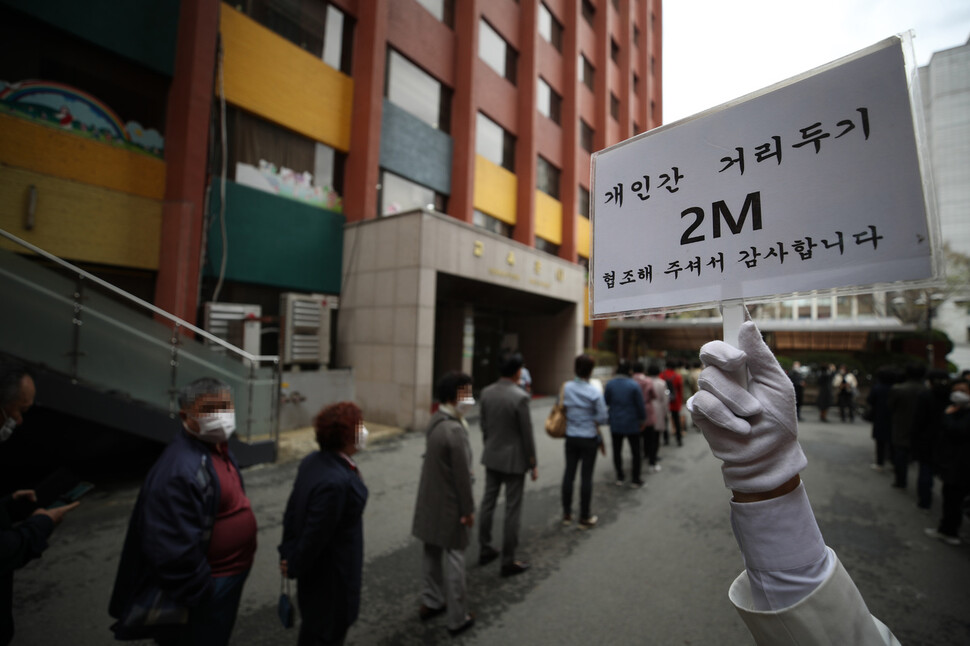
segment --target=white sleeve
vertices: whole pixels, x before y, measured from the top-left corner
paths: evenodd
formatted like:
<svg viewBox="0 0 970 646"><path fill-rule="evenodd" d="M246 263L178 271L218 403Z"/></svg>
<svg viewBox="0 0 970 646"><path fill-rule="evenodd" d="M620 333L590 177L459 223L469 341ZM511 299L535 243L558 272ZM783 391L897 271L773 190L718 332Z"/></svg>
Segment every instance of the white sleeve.
<svg viewBox="0 0 970 646"><path fill-rule="evenodd" d="M836 561L826 548L805 490L804 483L800 483L796 489L786 495L769 500L751 503L731 503L732 528L742 553L751 588L752 600L756 610L778 610L792 606L813 592L831 573Z"/></svg>

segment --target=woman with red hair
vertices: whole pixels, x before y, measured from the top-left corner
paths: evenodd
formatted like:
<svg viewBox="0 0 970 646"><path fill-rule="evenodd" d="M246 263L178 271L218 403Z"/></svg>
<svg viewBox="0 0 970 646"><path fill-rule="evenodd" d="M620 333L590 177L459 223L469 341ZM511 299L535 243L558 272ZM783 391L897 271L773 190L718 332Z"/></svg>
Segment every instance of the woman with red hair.
<svg viewBox="0 0 970 646"><path fill-rule="evenodd" d="M282 543L278 548L281 559L281 569L286 576L297 579L297 600L302 620L298 642L299 646L326 646L343 644L348 630L358 616L363 560L363 535L362 516L368 493L352 456L365 445L367 433L360 408L351 402L342 402L325 407L316 417L313 425L320 450L309 455L302 461L285 511Z"/></svg>

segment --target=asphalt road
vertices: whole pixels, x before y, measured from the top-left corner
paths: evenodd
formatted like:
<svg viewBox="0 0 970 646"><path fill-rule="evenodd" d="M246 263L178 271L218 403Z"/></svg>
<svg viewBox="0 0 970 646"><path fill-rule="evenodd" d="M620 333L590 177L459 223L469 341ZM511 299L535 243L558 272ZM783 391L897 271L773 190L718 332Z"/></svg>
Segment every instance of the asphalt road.
<svg viewBox="0 0 970 646"><path fill-rule="evenodd" d="M527 482L519 554L533 565L523 576L499 578L498 561L485 568L477 566L478 546L474 538L466 556L470 602L478 623L456 640L449 636L442 617L423 624L416 617L420 588L420 545L409 533L424 441L421 433L402 434L377 443L357 457L371 494L365 513L364 591L360 617L349 633L348 644L593 644L748 644L750 636L727 599L727 587L743 566L728 523L728 492L723 488L718 465L700 434L691 431L682 447L662 447L662 472L646 475L647 487L637 490L616 487L610 457L597 459L592 503L601 523L589 532L560 525L559 490L564 462L561 442L547 438L540 428L552 400L535 400L533 410L539 448L539 480ZM964 645L970 643L970 535L964 527L964 544L956 548L925 537L922 528L937 524L938 496L932 518L916 509L914 493L890 489L890 475L870 470L872 448L868 425L803 423L800 434L810 464L802 474L827 543L836 550L875 614L888 624L903 644ZM44 557L15 573L15 645L69 644L79 646L112 644L107 606L128 519L139 483L101 486L58 528ZM247 469L245 479L260 528L256 562L246 586L232 643L242 645L294 644L297 631L280 629L275 612L279 589L276 551L284 506L296 471L296 461ZM476 463L481 450L480 431L472 424ZM480 466L475 496L479 501L484 478ZM500 504L493 535L500 536L502 508Z"/></svg>

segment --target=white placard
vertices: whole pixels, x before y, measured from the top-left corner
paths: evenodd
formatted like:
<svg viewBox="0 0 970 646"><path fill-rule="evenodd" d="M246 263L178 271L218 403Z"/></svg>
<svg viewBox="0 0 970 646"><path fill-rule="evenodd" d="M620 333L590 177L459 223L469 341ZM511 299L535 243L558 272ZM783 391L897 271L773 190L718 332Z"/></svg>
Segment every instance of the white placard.
<svg viewBox="0 0 970 646"><path fill-rule="evenodd" d="M593 155L591 200L593 237L590 274L591 318L613 315L835 288L921 280L934 277L934 241L926 202L902 39L894 37L796 80L691 119L654 130Z"/></svg>

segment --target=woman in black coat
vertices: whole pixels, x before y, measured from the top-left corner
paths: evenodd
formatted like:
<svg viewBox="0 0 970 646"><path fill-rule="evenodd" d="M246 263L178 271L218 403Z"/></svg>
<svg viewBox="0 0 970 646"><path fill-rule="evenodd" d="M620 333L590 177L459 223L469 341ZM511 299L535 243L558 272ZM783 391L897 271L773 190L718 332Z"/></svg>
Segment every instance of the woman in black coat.
<svg viewBox="0 0 970 646"><path fill-rule="evenodd" d="M343 644L348 630L357 618L360 601L363 555L363 532L362 517L368 493L352 456L363 446L366 436L360 409L354 403L342 402L325 407L314 420L317 441L321 450L308 455L301 463L285 512L282 544L278 547L283 574L298 581L297 601L302 621L298 641L299 646L327 646Z"/></svg>
<svg viewBox="0 0 970 646"><path fill-rule="evenodd" d="M939 449L939 475L943 483L942 492L942 517L937 528L926 528L926 534L932 537L938 538L951 545L960 545L959 532L963 513L962 506L964 500L970 492L970 381L958 380L952 385L950 406L945 410Z"/></svg>

